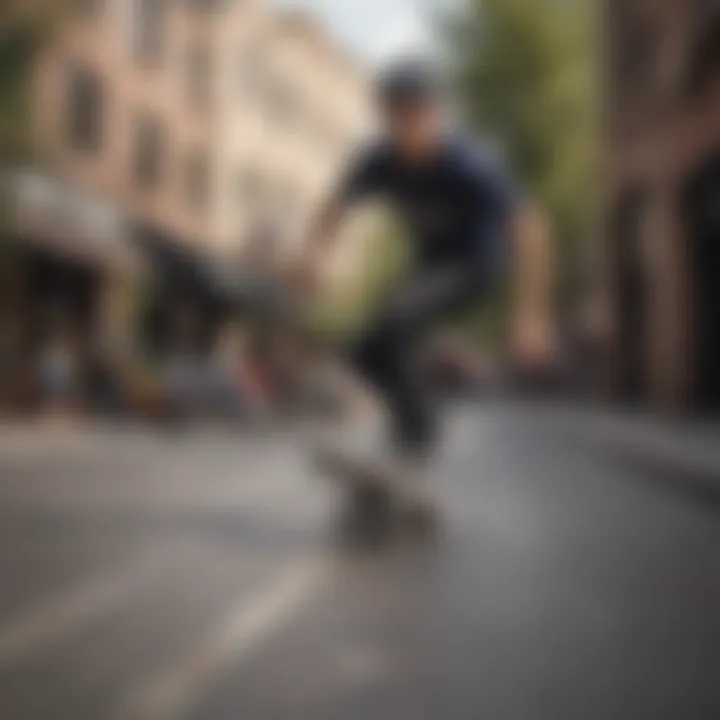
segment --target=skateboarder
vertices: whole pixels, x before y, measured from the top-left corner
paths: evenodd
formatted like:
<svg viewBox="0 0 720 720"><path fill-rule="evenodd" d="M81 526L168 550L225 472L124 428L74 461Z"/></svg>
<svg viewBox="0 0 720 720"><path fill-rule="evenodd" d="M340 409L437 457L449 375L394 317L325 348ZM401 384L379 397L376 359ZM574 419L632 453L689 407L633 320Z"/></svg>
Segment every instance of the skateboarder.
<svg viewBox="0 0 720 720"><path fill-rule="evenodd" d="M345 463L373 477L403 484L418 501L430 499L424 478L438 434L437 419L427 381L420 369L420 345L423 334L435 324L484 298L509 268L514 286L513 340L520 360L531 364L544 362L550 350L549 310L551 277L550 249L543 221L504 172L494 156L453 129L447 118L443 89L432 68L420 61L401 61L384 71L376 84L377 104L383 124L382 135L360 151L337 189L314 222L291 273L295 281L311 285L318 266L341 225L349 207L370 196L380 196L394 206L407 225L414 255L410 270L383 305L376 318L349 354L350 363L376 390L385 403L392 423L391 442L371 449L339 443L332 452L335 472Z"/></svg>

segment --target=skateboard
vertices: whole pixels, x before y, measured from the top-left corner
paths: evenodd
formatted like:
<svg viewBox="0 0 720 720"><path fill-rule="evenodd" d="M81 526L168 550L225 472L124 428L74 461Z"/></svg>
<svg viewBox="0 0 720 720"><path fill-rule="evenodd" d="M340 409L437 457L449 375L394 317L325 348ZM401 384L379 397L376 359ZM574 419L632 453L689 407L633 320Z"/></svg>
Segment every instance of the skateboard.
<svg viewBox="0 0 720 720"><path fill-rule="evenodd" d="M401 490L402 479L390 469L379 464L366 463L362 461L328 449L321 449L314 452L313 458L315 466L324 477L339 485L348 494L353 508L363 514L383 514L389 519L407 521L413 526L423 530L430 530L437 525L439 510L436 504L420 498L416 500Z"/></svg>
<svg viewBox="0 0 720 720"><path fill-rule="evenodd" d="M138 245L147 257L160 285L180 293L194 293L206 298L229 313L261 318L272 324L291 328L302 333L309 331L301 302L279 284L212 261L186 249L181 249L151 232L144 232L135 237ZM424 529L435 525L437 514L436 505L419 501L415 502L399 489L403 480L380 466L374 466L347 458L338 453L322 451L315 453L315 464L322 474L345 487L353 506L363 514L378 514L411 520L413 524Z"/></svg>

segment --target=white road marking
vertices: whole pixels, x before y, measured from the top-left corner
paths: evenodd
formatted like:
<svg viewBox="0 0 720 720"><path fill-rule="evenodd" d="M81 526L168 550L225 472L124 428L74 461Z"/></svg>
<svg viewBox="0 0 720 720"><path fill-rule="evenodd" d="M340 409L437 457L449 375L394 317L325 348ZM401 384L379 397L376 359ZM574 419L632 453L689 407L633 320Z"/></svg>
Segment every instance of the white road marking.
<svg viewBox="0 0 720 720"><path fill-rule="evenodd" d="M274 582L257 595L240 600L224 618L189 652L168 666L121 703L116 718L126 720L170 720L181 716L228 665L247 661L260 646L278 633L283 627L325 584L330 577L333 565L326 559L313 559L287 570Z"/></svg>
<svg viewBox="0 0 720 720"><path fill-rule="evenodd" d="M145 559L130 569L97 577L58 597L52 598L15 618L0 624L0 668L10 665L49 645L94 619L113 611L147 581L155 565Z"/></svg>

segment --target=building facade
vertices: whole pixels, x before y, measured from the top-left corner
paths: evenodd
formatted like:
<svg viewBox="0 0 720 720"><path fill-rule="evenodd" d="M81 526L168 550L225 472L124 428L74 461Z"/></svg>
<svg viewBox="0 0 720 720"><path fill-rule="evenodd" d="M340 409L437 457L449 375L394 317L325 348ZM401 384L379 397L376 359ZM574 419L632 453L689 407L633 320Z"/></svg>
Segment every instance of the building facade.
<svg viewBox="0 0 720 720"><path fill-rule="evenodd" d="M228 24L219 47L219 105L217 137L220 143L216 179L219 187L217 220L213 232L221 249L232 248L238 237L252 232L254 225L270 220L282 234L295 238L310 213L327 190L349 152L371 125L365 70L336 46L310 16L299 12L272 13L267 3L237 3L238 22ZM242 33L239 37L232 27L240 28Z"/></svg>
<svg viewBox="0 0 720 720"><path fill-rule="evenodd" d="M78 4L39 59L33 90L33 133L39 163L10 182L17 195L22 268L8 304L20 309L12 319L19 327L37 329L20 344L37 351L45 344L59 306L87 346L100 327L104 334L127 338L129 288L142 264L131 238L138 232L150 231L174 244L221 257L237 257L250 237L270 228L287 240L300 234L301 227L370 122L365 69L341 50L310 15L276 9L269 0L86 0Z"/></svg>
<svg viewBox="0 0 720 720"><path fill-rule="evenodd" d="M204 0L92 0L82 4L78 15L43 59L38 78L37 134L44 150L59 163L65 178L106 198L134 218L161 226L209 250L228 251L265 215L299 223L325 190L347 152L369 126L365 70L335 45L310 15L274 9L269 0Z"/></svg>
<svg viewBox="0 0 720 720"><path fill-rule="evenodd" d="M720 224L720 4L714 0L604 0L604 139L606 170L603 243L605 297L610 321L608 380L616 397L672 411L720 409Z"/></svg>

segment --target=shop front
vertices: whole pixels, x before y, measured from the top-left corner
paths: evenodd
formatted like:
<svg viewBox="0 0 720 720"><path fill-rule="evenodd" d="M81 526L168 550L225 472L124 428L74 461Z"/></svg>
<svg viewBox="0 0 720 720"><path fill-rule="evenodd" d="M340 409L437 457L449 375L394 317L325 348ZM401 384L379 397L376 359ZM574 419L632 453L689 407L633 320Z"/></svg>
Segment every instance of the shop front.
<svg viewBox="0 0 720 720"><path fill-rule="evenodd" d="M4 277L8 280L2 300L2 326L6 338L7 356L3 397L6 404L16 409L34 410L49 404L59 404L76 409L91 409L99 405L108 407L119 403L118 395L111 387L123 358L131 350L132 334L130 325L134 286L140 271L140 262L133 251L121 215L108 204L46 175L28 171L16 174L11 185L15 199L10 246L5 254Z"/></svg>
<svg viewBox="0 0 720 720"><path fill-rule="evenodd" d="M153 226L138 222L133 228L133 236L149 268L148 274L152 281L147 284L141 317L141 341L145 352L160 359L178 351L208 356L215 349L222 329L231 316L230 304L222 288L214 284L214 268L217 261L197 249L198 244Z"/></svg>
<svg viewBox="0 0 720 720"><path fill-rule="evenodd" d="M699 411L705 413L720 414L720 170L720 151L702 163L685 184L682 201L683 216L686 232L686 240L690 271L691 333L690 361L691 401Z"/></svg>

